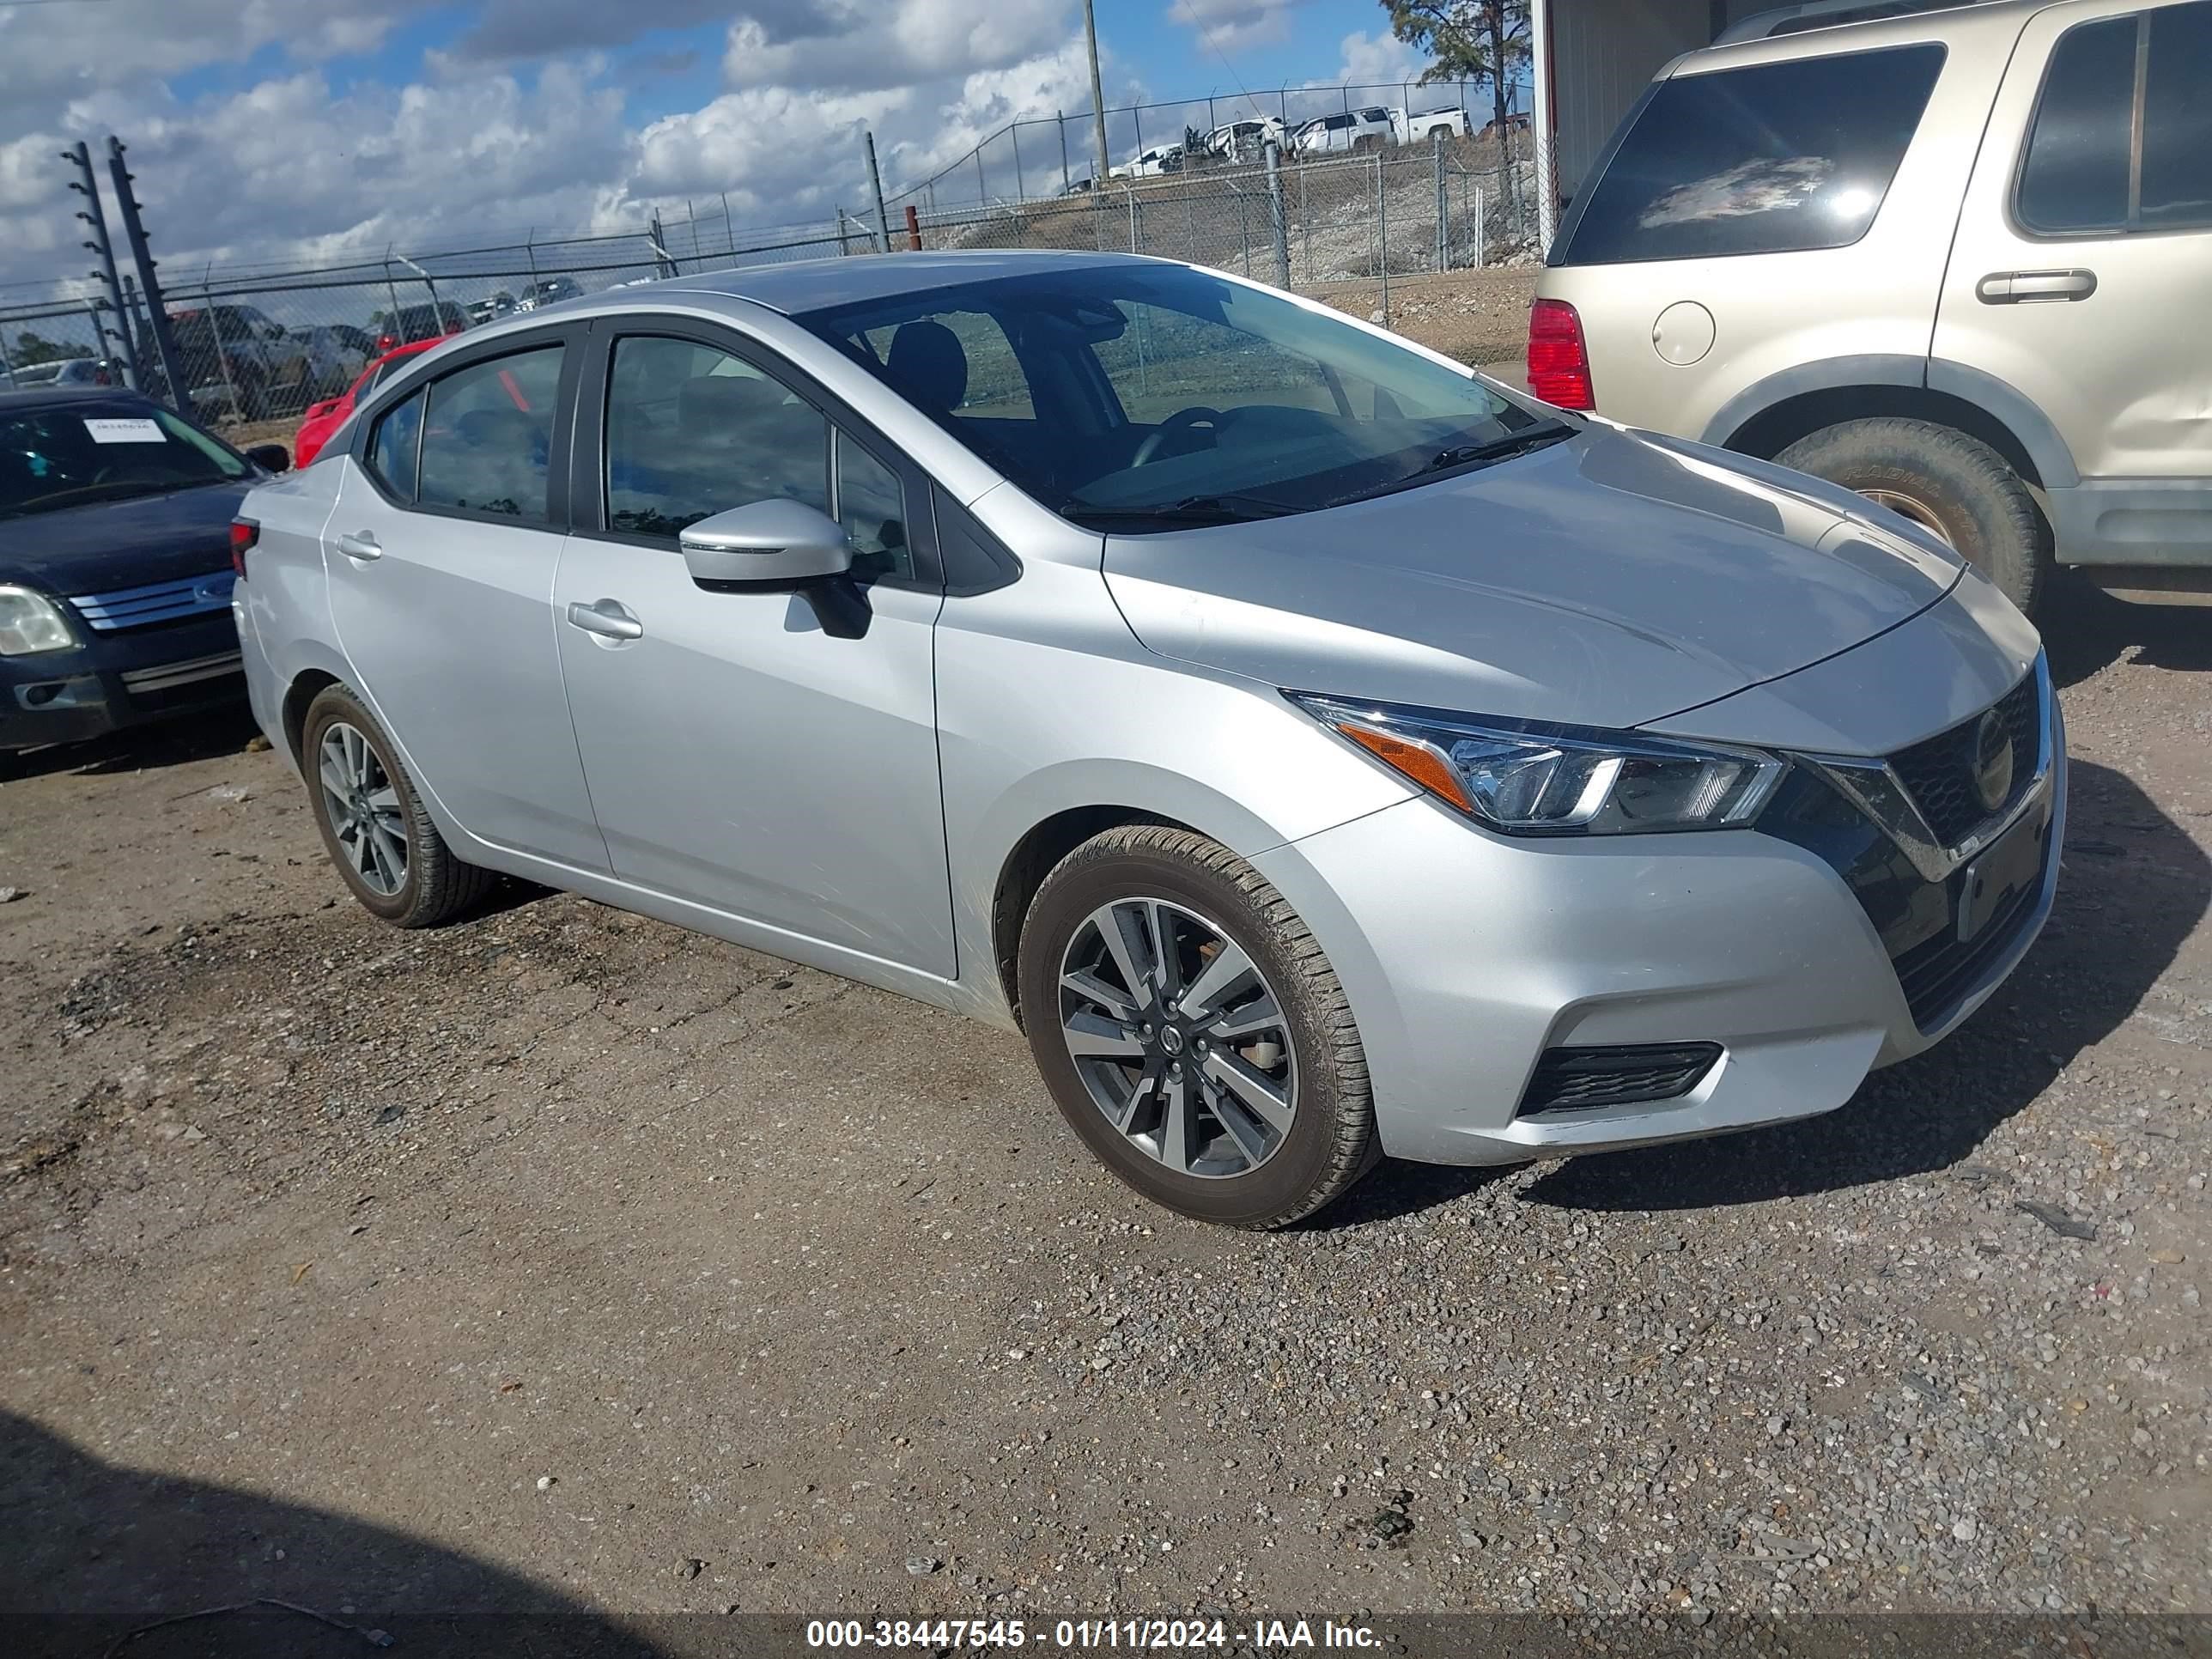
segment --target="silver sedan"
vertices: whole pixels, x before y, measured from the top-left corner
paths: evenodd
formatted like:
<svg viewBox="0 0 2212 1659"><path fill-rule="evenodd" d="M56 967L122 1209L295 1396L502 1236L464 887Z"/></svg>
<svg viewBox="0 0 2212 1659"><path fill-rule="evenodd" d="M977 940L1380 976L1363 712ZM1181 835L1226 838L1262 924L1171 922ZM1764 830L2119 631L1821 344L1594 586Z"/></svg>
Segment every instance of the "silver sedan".
<svg viewBox="0 0 2212 1659"><path fill-rule="evenodd" d="M313 466L253 491L237 530L236 612L257 718L300 773L337 873L374 915L407 927L459 916L507 872L1023 1030L1059 1109L1109 1169L1165 1206L1218 1222L1276 1227L1324 1206L1383 1156L1490 1164L1644 1145L1820 1114L1966 1019L2021 961L2051 907L2063 810L2063 736L2035 633L1990 583L1911 523L1808 477L1548 409L1358 319L1223 273L1132 257L1039 254L892 255L676 279L471 330L381 384Z"/></svg>

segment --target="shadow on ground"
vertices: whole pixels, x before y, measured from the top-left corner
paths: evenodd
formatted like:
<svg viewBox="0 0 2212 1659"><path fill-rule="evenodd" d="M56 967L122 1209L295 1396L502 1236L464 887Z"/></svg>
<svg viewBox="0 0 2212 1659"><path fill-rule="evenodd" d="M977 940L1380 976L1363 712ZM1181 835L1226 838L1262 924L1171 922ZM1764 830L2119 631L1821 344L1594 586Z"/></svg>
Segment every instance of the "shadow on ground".
<svg viewBox="0 0 2212 1659"><path fill-rule="evenodd" d="M0 1411L0 1514L6 1516L6 1540L0 1547L0 1623L10 1656L82 1659L173 1659L203 1655L230 1659L354 1659L387 1644L398 1653L457 1658L524 1651L604 1659L647 1659L663 1650L557 1592L446 1547L352 1518L223 1486L128 1468L96 1458L26 1419Z"/></svg>
<svg viewBox="0 0 2212 1659"><path fill-rule="evenodd" d="M2212 672L2212 607L2203 604L2133 602L2116 599L2085 581L2069 576L2053 586L2051 604L2039 609L2039 623L2044 634L2056 683L2063 687L2076 684L2132 653L2134 661L2153 667L2178 672Z"/></svg>
<svg viewBox="0 0 2212 1659"><path fill-rule="evenodd" d="M2212 903L2212 860L2125 775L2076 760L2071 769L2069 816L2059 894L2050 924L2026 960L1987 1005L1934 1050L1873 1076L1842 1110L1798 1124L1652 1149L1570 1160L1553 1169L1528 1189L1529 1200L1573 1208L1629 1211L1693 1209L1853 1187L1942 1170L1970 1158L1995 1129L2038 1097L2078 1052L2112 1034L2135 1012Z"/></svg>
<svg viewBox="0 0 2212 1659"><path fill-rule="evenodd" d="M241 751L258 731L242 695L235 705L170 723L134 727L85 742L50 745L12 754L0 753L0 778L41 776L69 772L104 775L162 768Z"/></svg>

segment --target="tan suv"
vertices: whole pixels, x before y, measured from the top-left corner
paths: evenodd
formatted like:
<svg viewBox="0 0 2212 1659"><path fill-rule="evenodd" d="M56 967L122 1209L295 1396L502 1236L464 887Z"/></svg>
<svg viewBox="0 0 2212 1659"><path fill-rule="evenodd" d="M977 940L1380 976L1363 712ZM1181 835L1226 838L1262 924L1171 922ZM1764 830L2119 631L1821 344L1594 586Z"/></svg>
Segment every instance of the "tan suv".
<svg viewBox="0 0 2212 1659"><path fill-rule="evenodd" d="M1532 309L1528 362L1532 389L1551 402L1781 462L1845 484L1928 526L1983 568L2025 610L2032 608L2053 563L2083 566L2112 586L2212 588L2212 0L2002 0L1723 45L1686 55L1664 68L1626 118L1559 228Z"/></svg>

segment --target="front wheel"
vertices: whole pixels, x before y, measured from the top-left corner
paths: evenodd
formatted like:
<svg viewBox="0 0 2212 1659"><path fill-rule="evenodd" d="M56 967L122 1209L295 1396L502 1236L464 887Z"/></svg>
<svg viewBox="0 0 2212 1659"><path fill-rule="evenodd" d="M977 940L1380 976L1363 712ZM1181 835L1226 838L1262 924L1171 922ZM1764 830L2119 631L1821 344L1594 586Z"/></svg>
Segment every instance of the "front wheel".
<svg viewBox="0 0 2212 1659"><path fill-rule="evenodd" d="M397 927L412 928L439 925L465 913L482 900L495 879L490 872L461 861L447 847L375 718L351 691L334 684L320 693L308 707L302 730L301 762L315 822L333 864L356 900L371 913Z"/></svg>
<svg viewBox="0 0 2212 1659"><path fill-rule="evenodd" d="M1107 831L1080 846L1048 875L1031 903L1018 945L1019 1000L1030 1049L1062 1114L1107 1168L1149 1199L1195 1218L1256 1229L1283 1227L1322 1208L1380 1158L1365 1060L1346 993L1305 924L1260 873L1218 844L1187 830L1139 824Z"/></svg>
<svg viewBox="0 0 2212 1659"><path fill-rule="evenodd" d="M1990 579L2022 612L2032 615L2054 563L2050 530L2026 484L1995 448L1957 429L1927 421L1884 417L1847 422L1814 432L1787 447L1776 459L1779 464L1842 484L1898 513L1932 532Z"/></svg>

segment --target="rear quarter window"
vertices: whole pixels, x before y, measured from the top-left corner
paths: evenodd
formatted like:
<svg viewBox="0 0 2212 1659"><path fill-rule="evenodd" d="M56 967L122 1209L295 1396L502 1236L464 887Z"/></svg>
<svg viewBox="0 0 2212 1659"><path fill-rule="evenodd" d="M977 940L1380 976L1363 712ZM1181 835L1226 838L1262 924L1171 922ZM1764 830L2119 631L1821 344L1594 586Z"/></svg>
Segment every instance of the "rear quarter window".
<svg viewBox="0 0 2212 1659"><path fill-rule="evenodd" d="M1920 120L1944 62L1944 46L1927 43L1772 63L1673 77L1654 88L1577 212L1553 261L1560 265L1640 262L1832 248L1854 244L1869 229Z"/></svg>

